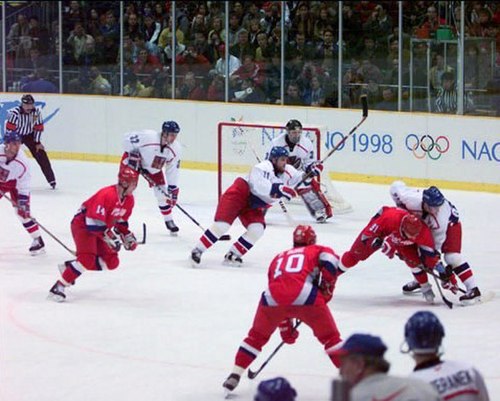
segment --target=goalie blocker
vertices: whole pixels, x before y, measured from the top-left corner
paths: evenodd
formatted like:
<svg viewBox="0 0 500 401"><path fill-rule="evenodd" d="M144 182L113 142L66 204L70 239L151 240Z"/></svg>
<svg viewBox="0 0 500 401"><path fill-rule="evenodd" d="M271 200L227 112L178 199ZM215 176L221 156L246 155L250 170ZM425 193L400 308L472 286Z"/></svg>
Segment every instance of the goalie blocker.
<svg viewBox="0 0 500 401"><path fill-rule="evenodd" d="M307 186L297 188L297 193L302 199L312 217L316 219L317 222L322 223L326 222L327 219L332 217L333 213L332 208L328 200L324 194L321 190L319 182L313 179Z"/></svg>

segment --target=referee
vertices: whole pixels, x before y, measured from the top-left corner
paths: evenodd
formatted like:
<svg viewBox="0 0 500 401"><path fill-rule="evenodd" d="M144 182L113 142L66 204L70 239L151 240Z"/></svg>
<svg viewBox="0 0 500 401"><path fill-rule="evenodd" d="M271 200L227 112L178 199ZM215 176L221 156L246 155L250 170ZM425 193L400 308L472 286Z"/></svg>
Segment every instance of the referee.
<svg viewBox="0 0 500 401"><path fill-rule="evenodd" d="M39 165L47 181L54 190L56 186L56 179L48 157L41 140L41 135L44 129L43 120L40 109L35 107L35 101L32 95L28 94L22 96L21 101L21 105L9 110L6 125L5 127L7 131L16 131L21 135L22 143L27 146L33 156Z"/></svg>

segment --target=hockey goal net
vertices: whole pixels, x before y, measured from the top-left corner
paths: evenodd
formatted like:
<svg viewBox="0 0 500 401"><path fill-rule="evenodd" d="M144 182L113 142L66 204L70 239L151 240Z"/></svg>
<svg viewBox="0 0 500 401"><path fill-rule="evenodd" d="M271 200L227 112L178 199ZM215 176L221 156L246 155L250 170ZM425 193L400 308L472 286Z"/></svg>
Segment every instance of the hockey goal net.
<svg viewBox="0 0 500 401"><path fill-rule="evenodd" d="M249 123L241 122L219 122L218 127L218 197L233 182L235 175L230 173L248 174L251 168L260 161L263 161L273 139L286 131L284 125L269 123ZM325 169L320 180L322 189L332 205L334 212L340 214L352 210L352 206L345 200L332 184L328 173ZM313 143L317 160L321 160L322 152L323 136L326 132L326 128L318 126L304 126L301 134L307 136Z"/></svg>

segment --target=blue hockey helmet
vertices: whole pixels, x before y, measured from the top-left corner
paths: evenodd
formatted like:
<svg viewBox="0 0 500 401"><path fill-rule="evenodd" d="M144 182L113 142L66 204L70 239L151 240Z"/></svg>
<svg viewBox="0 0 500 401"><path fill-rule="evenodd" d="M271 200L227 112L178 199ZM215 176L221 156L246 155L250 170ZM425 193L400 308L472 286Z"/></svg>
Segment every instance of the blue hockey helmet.
<svg viewBox="0 0 500 401"><path fill-rule="evenodd" d="M162 132L167 133L173 133L177 134L180 132L180 128L177 122L173 121L165 121L162 125Z"/></svg>
<svg viewBox="0 0 500 401"><path fill-rule="evenodd" d="M432 186L423 191L423 203L431 207L436 207L440 206L444 203L445 199L444 196L438 188L434 186Z"/></svg>
<svg viewBox="0 0 500 401"><path fill-rule="evenodd" d="M285 147L279 146L275 146L270 150L269 154L268 159L272 161L274 159L276 159L283 156L287 157L289 156L289 152Z"/></svg>
<svg viewBox="0 0 500 401"><path fill-rule="evenodd" d="M7 131L4 133L3 142L6 143L17 142L21 142L21 138L20 134L16 131Z"/></svg>
<svg viewBox="0 0 500 401"><path fill-rule="evenodd" d="M257 389L257 393L255 396L254 401L294 401L297 395L296 391L286 379L282 377L279 377L271 379L262 381L259 385Z"/></svg>
<svg viewBox="0 0 500 401"><path fill-rule="evenodd" d="M429 311L419 311L412 315L405 324L404 332L405 340L408 345L409 351L418 354L437 353L441 345L443 337L445 336L444 328L443 326L435 314Z"/></svg>

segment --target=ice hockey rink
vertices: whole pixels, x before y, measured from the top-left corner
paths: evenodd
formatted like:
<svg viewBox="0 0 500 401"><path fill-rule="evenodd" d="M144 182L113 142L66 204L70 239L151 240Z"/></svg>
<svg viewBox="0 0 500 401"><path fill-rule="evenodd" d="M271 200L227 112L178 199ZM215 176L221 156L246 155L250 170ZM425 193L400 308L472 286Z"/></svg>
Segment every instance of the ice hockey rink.
<svg viewBox="0 0 500 401"><path fill-rule="evenodd" d="M27 251L31 242L6 199L0 201L0 401L201 401L223 400L222 383L232 369L235 352L250 327L259 297L266 284L267 265L275 254L291 246L292 228L277 205L268 212L268 228L263 237L246 257L242 268L227 267L221 263L231 242L220 242L204 254L200 268L192 268L187 257L203 231L176 208L175 219L181 230L177 238L168 235L156 205L156 198L142 179L136 192L136 206L129 225L140 235L142 222L147 225L147 243L133 252L121 251L121 266L113 272L86 272L68 292L67 302L58 304L46 299L50 287L60 275L56 264L72 258L67 251L45 234L46 254L32 258ZM449 190L443 193L458 207L463 225L463 252L474 270L482 292L494 291L497 295L493 300L479 305L448 309L437 296L435 305L427 306L421 296L402 296L401 286L411 278L409 270L400 260L390 260L378 253L340 278L330 306L344 339L356 331L380 335L389 348L386 355L391 364L390 373L405 376L410 373L413 365L411 357L400 353L404 323L417 310L430 309L440 317L446 329L444 358L469 361L484 374L492 401L500 398L499 350L500 256L499 237L500 195ZM37 165L33 165L32 215L70 248L74 247L69 228L70 220L82 202L102 187L116 182L117 165L108 163L53 161L59 187L54 191L49 189ZM232 399L252 401L259 381L278 376L285 376L297 390L299 400L330 400L330 382L339 375L309 329L301 326L300 336L295 345L285 345L255 380L243 377ZM319 243L330 246L340 255L346 250L379 207L391 204L387 185L336 182L335 186L354 208L351 213L336 216L325 225L314 224ZM217 197L215 172L181 170L180 205L206 227L211 224ZM252 367L257 368L281 341L276 332ZM291 204L290 212L296 223L312 223L304 207ZM238 221L229 232L235 240L243 230Z"/></svg>

